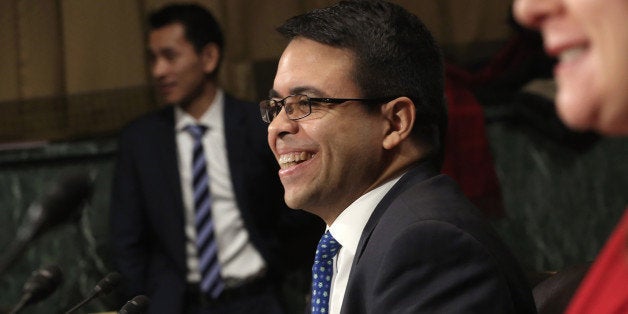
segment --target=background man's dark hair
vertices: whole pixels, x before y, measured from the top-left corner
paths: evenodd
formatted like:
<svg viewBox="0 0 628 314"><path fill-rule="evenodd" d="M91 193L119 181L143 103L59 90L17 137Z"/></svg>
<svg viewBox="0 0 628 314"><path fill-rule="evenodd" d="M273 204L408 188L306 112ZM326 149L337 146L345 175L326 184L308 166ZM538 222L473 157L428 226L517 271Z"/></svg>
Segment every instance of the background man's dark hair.
<svg viewBox="0 0 628 314"><path fill-rule="evenodd" d="M224 37L220 26L212 14L205 8L199 5L191 3L182 3L178 4L172 4L165 6L150 14L148 19L150 31L178 22L182 24L185 30L185 37L194 47L196 52L200 53L207 44L214 43L219 47L220 57L219 65L223 55Z"/></svg>
<svg viewBox="0 0 628 314"><path fill-rule="evenodd" d="M444 98L444 70L441 50L427 28L417 17L398 5L383 1L357 1L342 1L330 7L316 10L291 18L277 29L284 36L289 39L304 37L330 46L349 49L355 54L356 60L354 78L365 98L377 98L389 96L406 96L413 100L417 109L417 121L412 133L432 150L428 157L436 167L440 168L443 156L443 139L447 123L447 116Z"/></svg>

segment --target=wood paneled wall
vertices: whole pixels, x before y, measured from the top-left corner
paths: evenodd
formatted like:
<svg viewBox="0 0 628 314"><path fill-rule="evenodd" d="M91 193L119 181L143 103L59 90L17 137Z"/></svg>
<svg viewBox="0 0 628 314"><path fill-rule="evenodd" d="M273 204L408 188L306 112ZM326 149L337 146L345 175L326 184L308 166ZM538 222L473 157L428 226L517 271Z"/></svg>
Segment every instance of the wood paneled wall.
<svg viewBox="0 0 628 314"><path fill-rule="evenodd" d="M0 42L2 46L0 59L0 143L29 140L54 140L107 134L117 131L122 124L137 115L155 106L149 87L150 83L145 56L145 18L148 12L168 2L163 0L0 0ZM225 31L227 43L226 54L220 79L226 89L237 96L252 100L258 97L259 83L259 69L271 69L257 66L278 58L286 43L273 30L287 18L313 8L325 6L334 2L329 0L203 0L197 2L207 7L215 14ZM485 58L509 37L510 31L506 22L511 1L496 0L397 0L397 2L422 18L435 35L450 57L462 63Z"/></svg>

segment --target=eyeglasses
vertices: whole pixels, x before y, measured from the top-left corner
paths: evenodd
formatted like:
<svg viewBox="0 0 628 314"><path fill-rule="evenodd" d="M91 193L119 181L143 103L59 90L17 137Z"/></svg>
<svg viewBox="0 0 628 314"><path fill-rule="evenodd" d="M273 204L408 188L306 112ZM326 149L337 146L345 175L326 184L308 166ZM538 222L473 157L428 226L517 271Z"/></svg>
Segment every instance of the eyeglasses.
<svg viewBox="0 0 628 314"><path fill-rule="evenodd" d="M308 116L312 113L312 103L317 103L340 104L349 101L358 101L368 103L380 103L387 102L396 98L397 97L373 98L369 99L357 98L315 98L300 94L293 94L281 99L270 99L264 100L259 103L262 120L267 123L271 123L280 112L283 106L287 115L290 120L298 120Z"/></svg>

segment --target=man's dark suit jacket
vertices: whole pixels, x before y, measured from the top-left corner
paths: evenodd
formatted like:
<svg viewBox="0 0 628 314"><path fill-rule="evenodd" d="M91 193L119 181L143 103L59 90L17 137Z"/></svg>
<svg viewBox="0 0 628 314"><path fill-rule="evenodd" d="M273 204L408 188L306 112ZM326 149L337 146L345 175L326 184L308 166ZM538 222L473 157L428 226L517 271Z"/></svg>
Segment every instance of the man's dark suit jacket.
<svg viewBox="0 0 628 314"><path fill-rule="evenodd" d="M385 313L536 313L531 291L516 261L492 230L480 216L479 212L463 195L456 184L447 176L438 174L422 165L411 170L398 181L377 206L365 227L360 239L350 274L341 312L345 314L368 313L376 314Z"/></svg>
<svg viewBox="0 0 628 314"><path fill-rule="evenodd" d="M151 308L163 313L182 313L187 274L184 227L184 213L178 166L174 121L174 108L169 106L139 118L128 125L121 133L112 194L110 223L114 254L114 263L125 279L124 297L129 298L139 294L147 294L151 300ZM259 109L255 104L239 101L225 94L224 119L226 147L205 149L226 149L231 177L238 207L252 242L268 263L270 279L280 281L282 272L301 267L309 270L318 238L322 232L322 222L313 215L289 209L283 201L283 190L277 174L278 165L267 144L267 129L260 116Z"/></svg>

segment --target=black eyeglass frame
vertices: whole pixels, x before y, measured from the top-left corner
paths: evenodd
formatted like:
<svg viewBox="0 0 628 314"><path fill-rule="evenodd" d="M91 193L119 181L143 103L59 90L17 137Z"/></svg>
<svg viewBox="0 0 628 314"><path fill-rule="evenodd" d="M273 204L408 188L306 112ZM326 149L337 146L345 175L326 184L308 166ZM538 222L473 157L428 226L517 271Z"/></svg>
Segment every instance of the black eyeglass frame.
<svg viewBox="0 0 628 314"><path fill-rule="evenodd" d="M286 100L291 97L298 96L305 97L308 106L307 108L307 112L297 117L292 117L287 113L289 119L294 121L302 119L308 116L312 113L312 102L317 103L340 104L350 101L358 101L369 104L382 103L388 102L399 97L396 97L366 98L322 98L312 97L302 94L292 94L278 100L272 99L263 100L259 103L262 120L267 123L271 123L286 105Z"/></svg>

